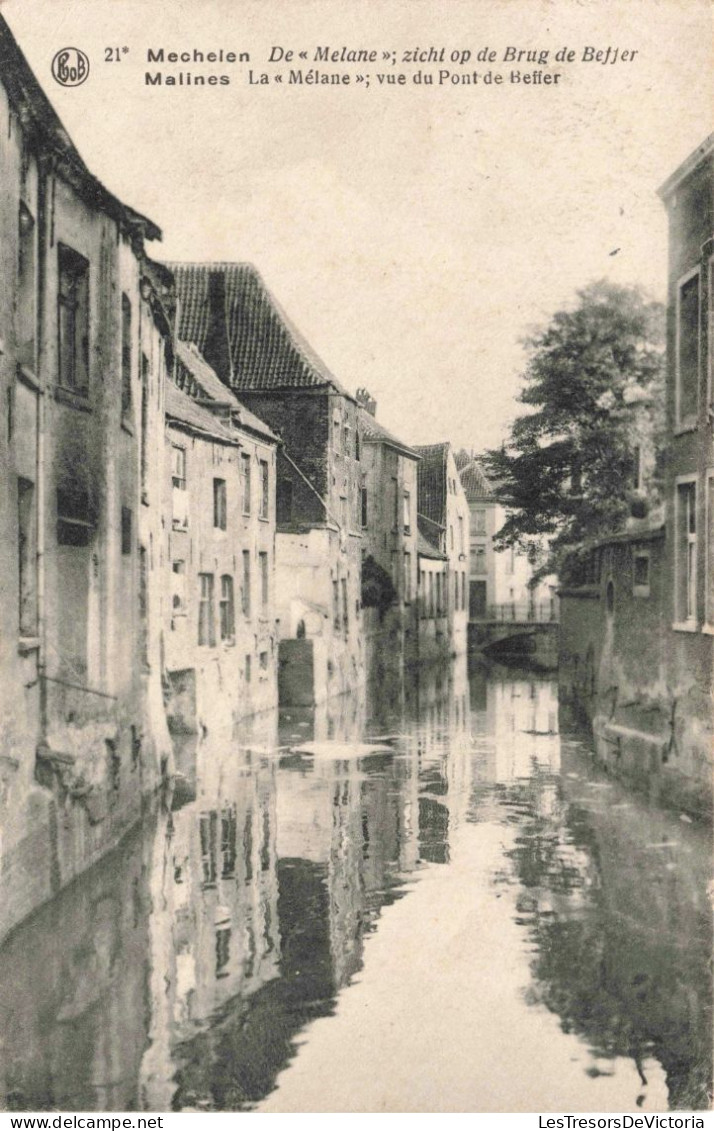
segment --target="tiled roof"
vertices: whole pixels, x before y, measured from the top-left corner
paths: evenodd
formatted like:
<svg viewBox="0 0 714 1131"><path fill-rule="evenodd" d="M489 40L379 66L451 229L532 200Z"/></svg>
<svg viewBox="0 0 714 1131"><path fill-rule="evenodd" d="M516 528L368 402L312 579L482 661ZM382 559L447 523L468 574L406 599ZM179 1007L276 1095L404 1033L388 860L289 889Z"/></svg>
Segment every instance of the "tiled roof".
<svg viewBox="0 0 714 1131"><path fill-rule="evenodd" d="M221 422L212 412L198 404L167 379L165 390L165 411L167 418L189 426L210 437L234 445L238 445L239 441L235 431Z"/></svg>
<svg viewBox="0 0 714 1131"><path fill-rule="evenodd" d="M460 478L468 501L473 502L481 500L489 500L494 498L494 489L477 458L472 460L460 470Z"/></svg>
<svg viewBox="0 0 714 1131"><path fill-rule="evenodd" d="M445 521L447 488L446 464L449 444L447 443L415 446L415 451L421 458L417 468L418 496L418 509L420 513L433 521L443 525Z"/></svg>
<svg viewBox="0 0 714 1131"><path fill-rule="evenodd" d="M212 369L194 346L178 341L175 346L177 356L182 365L187 369L205 394L206 398L219 404L229 405L231 410L238 418L238 424L275 441L277 437L263 421L243 405L229 388L223 384Z"/></svg>
<svg viewBox="0 0 714 1131"><path fill-rule="evenodd" d="M192 342L219 369L219 376L229 382L235 391L248 390L253 391L304 388L332 387L340 394L349 396L283 311L268 290L258 272L252 265L243 263L171 263L179 304L178 337L185 342ZM211 351L215 347L227 353L230 372L221 373Z"/></svg>
<svg viewBox="0 0 714 1131"><path fill-rule="evenodd" d="M418 460L419 456L414 449L408 446L394 436L369 413L363 409L359 409L359 418L362 437L365 442L380 442L393 447L414 460Z"/></svg>

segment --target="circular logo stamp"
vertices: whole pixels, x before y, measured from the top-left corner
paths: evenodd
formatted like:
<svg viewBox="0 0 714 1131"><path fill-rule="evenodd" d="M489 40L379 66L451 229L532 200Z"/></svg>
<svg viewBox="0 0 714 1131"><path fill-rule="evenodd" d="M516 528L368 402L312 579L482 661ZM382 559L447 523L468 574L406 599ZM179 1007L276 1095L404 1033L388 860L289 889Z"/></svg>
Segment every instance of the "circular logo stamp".
<svg viewBox="0 0 714 1131"><path fill-rule="evenodd" d="M53 57L51 71L56 82L65 87L77 87L87 80L89 72L89 60L86 54L77 48L73 47L67 47L58 51Z"/></svg>

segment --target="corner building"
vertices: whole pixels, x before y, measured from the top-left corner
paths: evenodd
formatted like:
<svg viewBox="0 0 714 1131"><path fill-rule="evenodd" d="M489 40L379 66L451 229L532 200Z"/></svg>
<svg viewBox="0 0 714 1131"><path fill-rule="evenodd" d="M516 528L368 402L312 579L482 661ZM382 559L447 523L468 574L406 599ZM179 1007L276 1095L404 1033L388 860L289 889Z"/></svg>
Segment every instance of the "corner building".
<svg viewBox="0 0 714 1131"><path fill-rule="evenodd" d="M279 622L279 698L281 705L312 706L364 682L361 600L361 438L356 399L346 392L281 310L253 266L242 264L178 264L173 264L179 303L178 337L196 347L219 377L279 438L276 493L276 611Z"/></svg>

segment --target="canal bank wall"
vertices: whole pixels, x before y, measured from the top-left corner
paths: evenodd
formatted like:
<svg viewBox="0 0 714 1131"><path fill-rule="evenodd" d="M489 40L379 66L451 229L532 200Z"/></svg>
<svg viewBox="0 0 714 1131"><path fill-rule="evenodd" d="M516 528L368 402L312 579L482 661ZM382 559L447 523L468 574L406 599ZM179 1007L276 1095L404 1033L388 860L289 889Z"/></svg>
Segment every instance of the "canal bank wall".
<svg viewBox="0 0 714 1131"><path fill-rule="evenodd" d="M668 571L665 532L663 527L653 531L630 532L593 545L580 561L578 583L560 589L561 617L558 684L562 703L572 705L591 727L597 758L604 767L663 805L710 818L712 810L712 680L711 637L680 632L667 622Z"/></svg>

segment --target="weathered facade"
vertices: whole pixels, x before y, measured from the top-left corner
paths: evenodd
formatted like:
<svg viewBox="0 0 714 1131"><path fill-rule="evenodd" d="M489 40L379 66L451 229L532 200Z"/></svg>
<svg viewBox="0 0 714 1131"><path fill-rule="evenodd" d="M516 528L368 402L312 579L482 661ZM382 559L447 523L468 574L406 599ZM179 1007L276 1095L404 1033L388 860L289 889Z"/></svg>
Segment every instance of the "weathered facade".
<svg viewBox="0 0 714 1131"><path fill-rule="evenodd" d="M363 572L368 572L367 560L377 564L392 582L392 603L384 609L372 604L363 590L364 607L363 614L364 632L372 663L385 653L408 664L418 661L418 626L417 607L418 585L417 472L418 455L375 420L376 404L364 390L357 390L357 400L361 407L358 418L362 443L361 457L362 475L360 508L362 532ZM379 600L379 591L373 598Z"/></svg>
<svg viewBox="0 0 714 1131"><path fill-rule="evenodd" d="M221 383L195 349L178 342L174 381L166 386L166 473L164 479L164 512L166 516L166 601L164 632L166 677L170 686L168 716L173 734L214 732L233 725L239 718L277 706L277 645L275 615L275 478L277 441L272 432Z"/></svg>
<svg viewBox="0 0 714 1131"><path fill-rule="evenodd" d="M281 704L310 705L346 691L364 680L361 597L361 442L357 406L284 315L252 266L239 264L175 264L175 273L180 307L179 338L196 345L224 383L234 390L245 404L271 427L283 441L277 459L276 515L276 586L279 627L279 692Z"/></svg>
<svg viewBox="0 0 714 1131"><path fill-rule="evenodd" d="M571 696L592 721L599 756L624 776L675 806L710 813L714 740L712 721L714 590L712 560L714 541L714 451L711 422L712 388L711 343L714 236L714 136L709 138L669 179L659 192L669 213L670 234L667 375L667 473L663 524L655 509L649 518L632 519L628 530L583 550L572 562L562 590L561 684L565 696Z"/></svg>
<svg viewBox="0 0 714 1131"><path fill-rule="evenodd" d="M3 489L0 516L4 560L2 602L3 751L0 766L0 817L3 833L0 881L1 933L114 844L139 813L142 793L156 785L170 749L161 704L159 636L147 630L147 617L160 528L158 494L141 501L141 482L152 483L159 470L141 439L159 421L162 372L171 359L168 320L143 241L160 237L159 229L114 198L90 173L75 150L4 23L0 20L1 207L0 250L6 282L0 314L2 400L5 422L0 440Z"/></svg>
<svg viewBox="0 0 714 1131"><path fill-rule="evenodd" d="M506 510L499 502L479 460L463 452L458 454L456 461L469 508L470 524L469 557L469 622L487 619L544 620L557 618L557 600L554 586L545 581L534 587L530 583L537 565L515 547L500 551L494 549L493 538L506 520Z"/></svg>
<svg viewBox="0 0 714 1131"><path fill-rule="evenodd" d="M463 654L467 648L468 603L467 594L469 531L469 507L456 465L451 445L446 443L414 447L421 460L418 466L418 510L421 533L437 549L445 553L447 561L446 591L441 602L447 613L448 633L447 649L451 655Z"/></svg>

